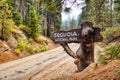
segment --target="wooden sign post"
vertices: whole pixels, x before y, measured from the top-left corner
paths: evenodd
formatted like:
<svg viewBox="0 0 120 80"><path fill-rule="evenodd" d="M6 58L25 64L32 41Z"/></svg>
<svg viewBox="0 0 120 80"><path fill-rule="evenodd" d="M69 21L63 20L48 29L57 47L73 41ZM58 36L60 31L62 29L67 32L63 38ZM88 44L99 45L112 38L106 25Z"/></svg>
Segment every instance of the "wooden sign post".
<svg viewBox="0 0 120 80"><path fill-rule="evenodd" d="M72 29L74 30L66 31L58 31L53 33L52 40L56 43L65 43L78 42L79 44L80 40L80 35L81 29Z"/></svg>
<svg viewBox="0 0 120 80"><path fill-rule="evenodd" d="M51 37L52 40L56 43L62 44L61 45L67 53L69 55L75 59L76 59L75 62L76 66L77 64L78 71L82 71L84 69L92 62L94 62L94 42L99 42L103 40L103 38L101 34L100 33L100 28L94 28L91 22L87 21L85 21L81 23L81 29L75 29L67 31L58 31L54 32L52 36ZM79 48L78 49L76 53L72 51L68 45L68 43L81 43Z"/></svg>

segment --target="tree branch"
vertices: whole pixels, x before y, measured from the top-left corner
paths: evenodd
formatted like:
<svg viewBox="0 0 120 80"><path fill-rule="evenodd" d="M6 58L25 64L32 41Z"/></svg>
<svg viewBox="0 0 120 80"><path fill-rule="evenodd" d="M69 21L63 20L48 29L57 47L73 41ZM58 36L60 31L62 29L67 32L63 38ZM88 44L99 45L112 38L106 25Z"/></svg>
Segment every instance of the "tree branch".
<svg viewBox="0 0 120 80"><path fill-rule="evenodd" d="M76 53L73 52L69 47L67 43L61 43L61 45L67 53L69 55L75 59L77 59L77 57Z"/></svg>

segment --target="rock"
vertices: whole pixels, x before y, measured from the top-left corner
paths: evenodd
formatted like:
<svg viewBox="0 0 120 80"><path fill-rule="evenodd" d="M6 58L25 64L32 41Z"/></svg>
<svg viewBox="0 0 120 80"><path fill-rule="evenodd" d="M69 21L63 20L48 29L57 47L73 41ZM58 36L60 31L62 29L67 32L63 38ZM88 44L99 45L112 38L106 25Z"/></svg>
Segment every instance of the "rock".
<svg viewBox="0 0 120 80"><path fill-rule="evenodd" d="M0 39L0 51L4 51L3 52L10 50L9 46L4 42L6 41L1 41Z"/></svg>
<svg viewBox="0 0 120 80"><path fill-rule="evenodd" d="M14 37L10 37L12 38L8 38L10 39L6 42L8 46L12 49L16 49L17 47L17 41Z"/></svg>

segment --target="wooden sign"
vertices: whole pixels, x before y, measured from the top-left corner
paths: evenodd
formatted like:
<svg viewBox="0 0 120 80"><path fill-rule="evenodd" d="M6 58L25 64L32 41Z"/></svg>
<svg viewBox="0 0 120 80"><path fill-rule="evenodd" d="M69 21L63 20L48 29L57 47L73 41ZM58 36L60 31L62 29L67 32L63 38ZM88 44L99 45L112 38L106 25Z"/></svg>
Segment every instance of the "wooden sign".
<svg viewBox="0 0 120 80"><path fill-rule="evenodd" d="M51 37L54 42L57 43L65 43L63 42L67 43L76 42L76 43L80 42L80 38L81 34L80 36L81 29L72 29L74 30L66 31L57 31L53 33L52 37Z"/></svg>
<svg viewBox="0 0 120 80"><path fill-rule="evenodd" d="M74 30L66 31L57 31L52 34L51 39L56 43L72 43L72 42L76 43L80 43L81 41L81 29L72 29ZM95 36L93 38L94 42L99 42L103 40L103 38L101 34L100 33L100 28L93 28L94 30L93 36Z"/></svg>
<svg viewBox="0 0 120 80"><path fill-rule="evenodd" d="M103 39L103 37L100 33L101 29L100 31L100 28L96 28L98 27L92 29L94 29L94 39L93 37L95 43L96 42L101 42Z"/></svg>

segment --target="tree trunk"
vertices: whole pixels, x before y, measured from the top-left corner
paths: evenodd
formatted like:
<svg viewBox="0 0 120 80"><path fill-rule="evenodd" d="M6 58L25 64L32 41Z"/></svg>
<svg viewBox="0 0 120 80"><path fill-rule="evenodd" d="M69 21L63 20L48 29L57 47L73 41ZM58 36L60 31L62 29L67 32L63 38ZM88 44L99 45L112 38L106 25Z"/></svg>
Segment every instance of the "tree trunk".
<svg viewBox="0 0 120 80"><path fill-rule="evenodd" d="M47 37L50 37L50 13L47 12Z"/></svg>
<svg viewBox="0 0 120 80"><path fill-rule="evenodd" d="M113 6L112 0L110 1L111 5L110 3L111 8L110 11L111 9L110 14L110 27L112 27L112 4Z"/></svg>
<svg viewBox="0 0 120 80"><path fill-rule="evenodd" d="M69 55L75 59L77 59L77 57L76 53L73 52L69 47L67 43L61 43L61 45L67 53Z"/></svg>

